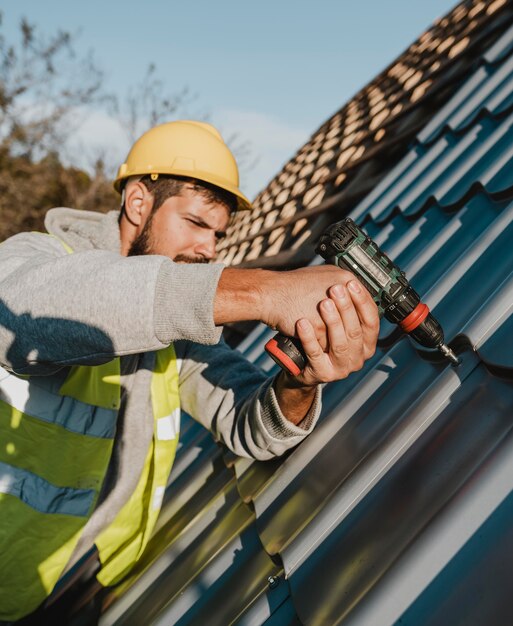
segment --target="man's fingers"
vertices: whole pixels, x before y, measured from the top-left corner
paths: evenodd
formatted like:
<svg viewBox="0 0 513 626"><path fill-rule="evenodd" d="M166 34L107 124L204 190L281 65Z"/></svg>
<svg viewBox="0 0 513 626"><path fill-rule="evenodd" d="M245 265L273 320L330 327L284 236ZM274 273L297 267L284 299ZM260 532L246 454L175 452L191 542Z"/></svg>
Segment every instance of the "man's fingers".
<svg viewBox="0 0 513 626"><path fill-rule="evenodd" d="M368 292L360 283L356 278L348 284L348 288L357 313L359 318L363 335L362 338L365 352L364 355L366 359L371 357L374 353L379 332L379 318L377 306Z"/></svg>
<svg viewBox="0 0 513 626"><path fill-rule="evenodd" d="M379 318L376 304L375 304L367 290L361 285L359 281L356 279L348 283L348 288L351 292L351 296L355 305L362 324L363 325L377 334L379 330Z"/></svg>
<svg viewBox="0 0 513 626"><path fill-rule="evenodd" d="M296 325L296 331L301 341L304 350L307 357L310 362L314 363L318 362L324 358L325 354L322 347L317 338L312 324L306 319L300 319Z"/></svg>
<svg viewBox="0 0 513 626"><path fill-rule="evenodd" d="M362 326L361 321L355 307L353 300L346 287L342 285L335 285L330 291L330 296L332 296L335 302L342 321L348 342L362 342Z"/></svg>
<svg viewBox="0 0 513 626"><path fill-rule="evenodd" d="M366 359L371 357L375 350L375 345L379 328L379 320L377 308L370 295L357 280L352 280L347 286L339 283L330 287L327 298L320 302L318 312L324 324L329 346L327 351L316 335L316 329L309 320L303 318L296 324L296 331L303 345L308 362L307 366L300 376L303 383L310 384L342 379L352 372L361 369Z"/></svg>
<svg viewBox="0 0 513 626"><path fill-rule="evenodd" d="M320 311L327 328L329 343L329 350L330 358L336 363L341 363L346 361L348 357L349 345L349 341L343 317L343 309L350 307L353 311L358 323L357 315L354 311L354 307L350 299L344 299L344 294L339 292L338 300L330 299L321 301Z"/></svg>

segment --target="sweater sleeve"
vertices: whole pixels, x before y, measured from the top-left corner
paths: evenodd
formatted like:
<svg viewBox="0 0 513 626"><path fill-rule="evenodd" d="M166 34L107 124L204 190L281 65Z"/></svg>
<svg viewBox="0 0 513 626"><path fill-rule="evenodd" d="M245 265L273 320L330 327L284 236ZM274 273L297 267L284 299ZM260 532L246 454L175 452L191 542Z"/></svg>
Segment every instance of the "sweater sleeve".
<svg viewBox="0 0 513 626"><path fill-rule="evenodd" d="M274 378L269 377L260 369L251 363L239 352L230 348L222 341L216 345L203 345L180 341L174 344L180 362L180 397L183 410L211 431L216 439L223 443L238 456L267 460L280 455L303 440L314 428L321 410L321 390L319 385L312 407L299 426L294 425L281 412L273 386Z"/></svg>
<svg viewBox="0 0 513 626"><path fill-rule="evenodd" d="M202 343L217 343L222 329L215 327L213 320L214 295L223 266L218 264L176 264L164 256L151 255L127 258L117 253L101 250L88 250L68 254L59 240L52 236L36 233L23 233L9 239L0 245L0 364L20 374L49 374L63 366L78 364L94 365L105 362L116 356L161 349L175 340L188 339Z"/></svg>

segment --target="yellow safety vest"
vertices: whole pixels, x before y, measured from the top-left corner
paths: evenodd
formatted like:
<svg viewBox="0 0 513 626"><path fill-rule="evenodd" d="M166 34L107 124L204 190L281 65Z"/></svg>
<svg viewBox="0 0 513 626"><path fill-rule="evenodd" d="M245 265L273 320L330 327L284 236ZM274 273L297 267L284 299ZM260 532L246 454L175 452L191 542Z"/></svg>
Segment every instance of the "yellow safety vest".
<svg viewBox="0 0 513 626"><path fill-rule="evenodd" d="M101 366L73 366L63 383L57 376L39 377L15 376L0 367L0 620L16 620L33 611L50 594L73 553L85 525L94 510L111 457L121 394L119 357ZM102 567L97 577L104 586L114 584L130 570L143 552L155 525L174 458L179 434L179 394L176 358L173 346L157 352L151 383L151 396L154 419L154 433L137 487L112 523L95 539Z"/></svg>

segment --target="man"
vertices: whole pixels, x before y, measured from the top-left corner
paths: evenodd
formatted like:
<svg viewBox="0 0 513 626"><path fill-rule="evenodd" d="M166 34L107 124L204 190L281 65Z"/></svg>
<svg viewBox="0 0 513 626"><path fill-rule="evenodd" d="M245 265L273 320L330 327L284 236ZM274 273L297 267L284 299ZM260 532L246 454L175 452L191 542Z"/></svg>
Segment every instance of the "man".
<svg viewBox="0 0 513 626"><path fill-rule="evenodd" d="M237 454L266 460L298 444L313 428L320 412L320 383L342 378L360 367L374 353L379 323L375 303L352 275L330 266L279 273L260 270L237 270L214 263L216 243L226 230L231 212L251 206L239 189L236 162L217 131L208 124L188 121L164 124L149 131L135 143L117 177L114 187L122 192L122 210L105 215L55 208L46 215L47 234L26 233L15 236L0 245L0 553L0 620L15 620L33 611L52 590L60 576L95 544L101 566L97 579L104 585L114 584L130 571L147 543L159 511L177 445L180 407L206 426ZM309 363L296 379L281 373L272 380L219 340L223 323L257 319L287 334L300 336Z"/></svg>

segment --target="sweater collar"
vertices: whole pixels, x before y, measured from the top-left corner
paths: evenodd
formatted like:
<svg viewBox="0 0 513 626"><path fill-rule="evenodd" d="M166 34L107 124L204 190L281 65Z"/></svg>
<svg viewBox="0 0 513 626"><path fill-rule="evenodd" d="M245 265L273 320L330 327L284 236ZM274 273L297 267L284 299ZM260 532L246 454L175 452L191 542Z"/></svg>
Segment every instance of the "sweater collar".
<svg viewBox="0 0 513 626"><path fill-rule="evenodd" d="M98 249L119 253L121 249L120 234L118 222L119 211L111 211L105 214L67 208L55 208L48 211L45 218L45 226L48 232L62 240L75 251Z"/></svg>

